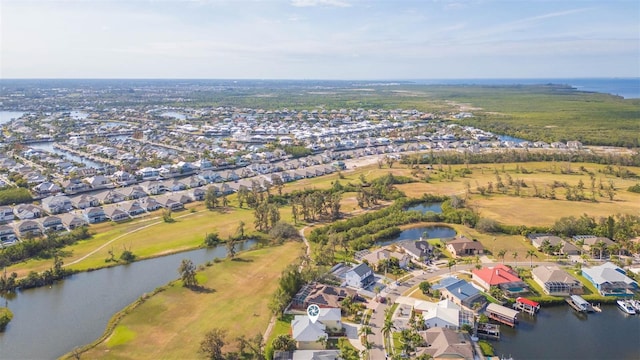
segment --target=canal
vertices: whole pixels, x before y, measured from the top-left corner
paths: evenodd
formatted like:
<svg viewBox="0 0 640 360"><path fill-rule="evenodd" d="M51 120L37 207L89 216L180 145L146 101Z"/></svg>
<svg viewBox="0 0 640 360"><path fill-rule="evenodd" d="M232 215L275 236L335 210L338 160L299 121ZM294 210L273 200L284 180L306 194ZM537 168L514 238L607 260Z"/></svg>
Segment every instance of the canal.
<svg viewBox="0 0 640 360"><path fill-rule="evenodd" d="M518 326L514 329L501 325L501 341L492 342L497 356L512 357L516 360L537 359L640 359L640 316L629 316L624 314L614 305L602 305L602 313L580 314L570 309L568 305L561 305L549 307L543 307L536 318L521 314Z"/></svg>
<svg viewBox="0 0 640 360"><path fill-rule="evenodd" d="M76 274L52 286L21 291L13 298L8 300L8 306L15 316L4 333L0 333L0 359L47 359L56 358L72 350L76 347L88 344L102 335L109 320L113 315L143 295L179 277L177 270L182 259L189 258L196 264L202 264L215 258L225 258L227 253L224 245L213 248L196 250L135 262L131 264ZM250 240L243 243L239 249L244 251L254 246L257 242Z"/></svg>

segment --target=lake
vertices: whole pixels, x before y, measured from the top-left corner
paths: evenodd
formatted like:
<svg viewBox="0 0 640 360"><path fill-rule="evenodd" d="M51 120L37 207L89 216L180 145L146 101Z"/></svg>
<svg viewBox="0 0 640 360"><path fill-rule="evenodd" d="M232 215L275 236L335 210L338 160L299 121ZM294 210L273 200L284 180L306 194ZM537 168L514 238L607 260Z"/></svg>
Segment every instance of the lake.
<svg viewBox="0 0 640 360"><path fill-rule="evenodd" d="M20 117L25 114L25 112L11 111L0 111L0 125L3 124L7 123L13 119L16 119Z"/></svg>
<svg viewBox="0 0 640 360"><path fill-rule="evenodd" d="M56 358L78 347L92 342L102 335L110 318L116 313L143 295L179 277L177 270L182 259L189 258L196 264L202 264L213 259L226 257L227 249L224 245L213 248L196 250L135 262L131 264L76 274L52 286L19 291L15 298L8 300L8 306L15 316L4 333L0 333L0 359L45 359ZM243 243L239 249L246 250L254 246L257 242L250 240Z"/></svg>
<svg viewBox="0 0 640 360"><path fill-rule="evenodd" d="M416 205L411 206L406 208L406 211L418 211L424 214L425 213L427 212L442 213L442 203L438 202L439 203L423 203Z"/></svg>
<svg viewBox="0 0 640 360"><path fill-rule="evenodd" d="M418 240L422 237L423 239L442 238L451 238L456 236L456 233L454 229L449 227L443 226L424 226L426 227L421 227L409 229L402 231L398 236L388 240L375 243L382 246L391 244L396 242L408 240Z"/></svg>
<svg viewBox="0 0 640 360"><path fill-rule="evenodd" d="M505 326L501 326L501 341L491 341L497 356L512 357L516 360L533 359L640 359L640 316L629 316L624 314L614 305L602 305L602 313L578 314L566 305L543 307L536 318L521 314L519 323L515 329Z"/></svg>

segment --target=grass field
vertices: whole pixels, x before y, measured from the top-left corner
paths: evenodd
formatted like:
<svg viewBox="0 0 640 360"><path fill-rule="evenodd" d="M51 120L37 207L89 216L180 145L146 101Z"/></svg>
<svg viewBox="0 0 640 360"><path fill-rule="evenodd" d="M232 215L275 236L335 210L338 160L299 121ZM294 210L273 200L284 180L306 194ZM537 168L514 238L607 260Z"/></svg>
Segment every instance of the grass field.
<svg viewBox="0 0 640 360"><path fill-rule="evenodd" d="M260 249L240 254L237 261L226 260L204 269L199 277L207 291L197 292L182 287L180 280L170 284L167 289L151 297L122 318L112 334L94 348L83 354L82 358L133 359L190 359L203 357L198 352L199 344L206 332L215 327L227 329L229 342L239 335L252 335L264 332L272 315L267 307L270 296L276 288L278 279L282 270L302 254L302 243L292 242L279 246Z"/></svg>

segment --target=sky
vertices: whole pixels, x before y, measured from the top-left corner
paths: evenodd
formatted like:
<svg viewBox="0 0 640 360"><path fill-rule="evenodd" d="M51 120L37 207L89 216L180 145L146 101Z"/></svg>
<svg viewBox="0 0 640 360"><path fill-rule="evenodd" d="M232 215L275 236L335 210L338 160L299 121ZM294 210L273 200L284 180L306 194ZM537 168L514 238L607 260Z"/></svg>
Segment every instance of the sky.
<svg viewBox="0 0 640 360"><path fill-rule="evenodd" d="M390 80L431 79L633 77L640 77L640 1L634 0L451 0L92 0L0 0L0 78L134 78Z"/></svg>

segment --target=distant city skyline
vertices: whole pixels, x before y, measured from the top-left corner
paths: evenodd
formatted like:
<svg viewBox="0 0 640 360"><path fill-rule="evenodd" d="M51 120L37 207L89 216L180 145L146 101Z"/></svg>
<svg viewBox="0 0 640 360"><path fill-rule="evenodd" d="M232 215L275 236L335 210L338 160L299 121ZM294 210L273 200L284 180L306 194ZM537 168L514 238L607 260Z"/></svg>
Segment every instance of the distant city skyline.
<svg viewBox="0 0 640 360"><path fill-rule="evenodd" d="M474 0L465 1L429 0L419 1L347 0L0 0L0 78L133 78L220 79L303 79L364 80L530 78L583 78L640 77L640 2L633 0L589 1L508 0L504 1Z"/></svg>

